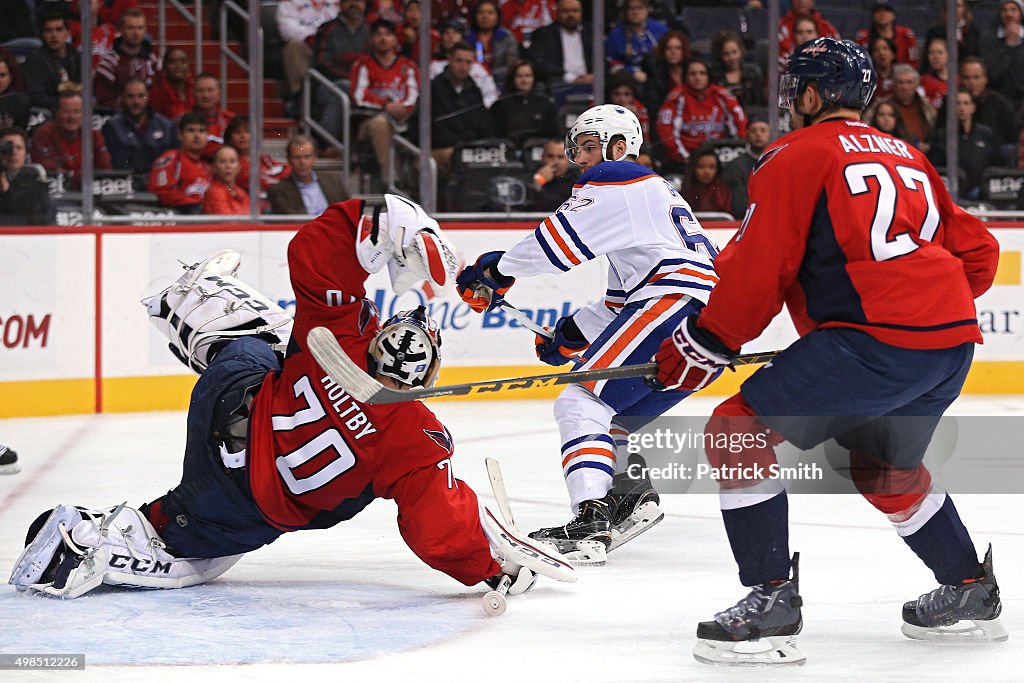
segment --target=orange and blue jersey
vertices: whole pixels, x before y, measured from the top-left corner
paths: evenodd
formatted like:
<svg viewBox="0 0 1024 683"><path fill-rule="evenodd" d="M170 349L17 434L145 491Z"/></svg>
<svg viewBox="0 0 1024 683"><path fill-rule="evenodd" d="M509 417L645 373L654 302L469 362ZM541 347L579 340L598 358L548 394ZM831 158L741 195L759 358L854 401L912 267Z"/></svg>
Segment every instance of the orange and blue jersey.
<svg viewBox="0 0 1024 683"><path fill-rule="evenodd" d="M616 314L627 304L672 294L683 294L705 303L717 280L713 260L717 252L687 204L669 183L649 169L633 162L603 162L584 173L579 179L570 198L553 214L542 221L533 232L503 256L498 266L501 273L517 277L563 272L604 255L609 260L608 283L604 300L593 305L593 310L578 317L577 322L595 332L607 324L609 318L596 308L603 307Z"/></svg>

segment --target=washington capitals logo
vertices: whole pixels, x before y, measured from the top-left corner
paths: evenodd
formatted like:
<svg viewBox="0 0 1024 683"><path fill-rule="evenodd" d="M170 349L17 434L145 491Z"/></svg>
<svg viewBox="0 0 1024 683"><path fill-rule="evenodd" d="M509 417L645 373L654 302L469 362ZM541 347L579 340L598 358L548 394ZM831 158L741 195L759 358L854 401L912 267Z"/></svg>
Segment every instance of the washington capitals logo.
<svg viewBox="0 0 1024 683"><path fill-rule="evenodd" d="M828 48L824 45L819 44L815 44L807 47L801 51L801 54L806 54L812 56L828 52Z"/></svg>
<svg viewBox="0 0 1024 683"><path fill-rule="evenodd" d="M752 171L752 175L757 173L762 168L770 162L774 157L776 155L788 146L788 143L780 146L770 149L763 153L756 163Z"/></svg>
<svg viewBox="0 0 1024 683"><path fill-rule="evenodd" d="M453 453L453 442L451 437L446 428L443 428L443 431L423 429L423 432L442 448L450 455Z"/></svg>

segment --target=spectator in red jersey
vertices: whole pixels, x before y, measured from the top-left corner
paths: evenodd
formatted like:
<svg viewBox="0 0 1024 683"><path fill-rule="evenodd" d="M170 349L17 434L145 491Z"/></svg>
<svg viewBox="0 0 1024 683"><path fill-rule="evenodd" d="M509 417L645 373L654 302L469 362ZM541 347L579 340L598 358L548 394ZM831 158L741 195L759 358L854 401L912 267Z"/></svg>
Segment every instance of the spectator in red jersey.
<svg viewBox="0 0 1024 683"><path fill-rule="evenodd" d="M518 57L518 45L514 36L502 26L502 15L497 3L492 0L480 0L472 12L469 31L464 40L474 47L477 61L487 67L494 79L495 83L503 85L506 81L509 70Z"/></svg>
<svg viewBox="0 0 1024 683"><path fill-rule="evenodd" d="M229 145L225 145L216 151L213 158L212 169L213 178L203 197L202 204L202 213L209 215L244 215L250 213L250 203L248 194L237 182L240 167L238 151Z"/></svg>
<svg viewBox="0 0 1024 683"><path fill-rule="evenodd" d="M893 89L893 69L895 65L895 46L891 40L883 37L876 37L868 49L878 77L875 97L879 99L886 99L891 96Z"/></svg>
<svg viewBox="0 0 1024 683"><path fill-rule="evenodd" d="M920 84L924 91L925 97L933 107L937 109L942 106L947 92L949 75L948 66L948 54L946 37L936 36L928 39L926 50L927 69L921 77Z"/></svg>
<svg viewBox="0 0 1024 683"><path fill-rule="evenodd" d="M890 100L899 111L910 137L909 141L926 153L928 149L928 141L931 137L935 126L936 110L924 97L919 85L920 77L916 70L909 64L899 64L894 67L894 83L892 95Z"/></svg>
<svg viewBox="0 0 1024 683"><path fill-rule="evenodd" d="M895 59L897 63L909 64L916 69L918 65L918 57L917 39L913 29L905 26L896 25L896 11L891 3L883 1L872 3L872 18L870 27L858 30L853 40L867 49L874 39L880 36L889 39L895 45L896 51Z"/></svg>
<svg viewBox="0 0 1024 683"><path fill-rule="evenodd" d="M92 36L89 42L92 69L96 69L101 58L111 49L118 34L118 22L123 12L137 4L136 0L117 0L110 2L103 0L81 0L81 5L89 4L94 20ZM79 3L69 1L62 4L68 23L72 46L82 52L82 42ZM46 2L47 6L54 3Z"/></svg>
<svg viewBox="0 0 1024 683"><path fill-rule="evenodd" d="M279 35L284 42L281 55L284 72L287 97L292 100L300 93L303 79L310 67L312 60L312 42L320 26L335 19L339 11L339 0L283 0L277 4L276 21Z"/></svg>
<svg viewBox="0 0 1024 683"><path fill-rule="evenodd" d="M68 42L69 34L67 20L59 11L50 10L42 16L40 34L43 44L38 50L28 54L22 67L22 74L31 105L53 111L57 103L58 86L65 82L81 82L81 62L79 54Z"/></svg>
<svg viewBox="0 0 1024 683"><path fill-rule="evenodd" d="M242 115L233 117L225 131L225 145L230 145L238 152L240 168L237 180L238 184L248 192L251 165L250 157L253 147L249 117ZM262 192L266 192L269 188L287 178L291 171L288 165L278 162L267 153L259 153L260 188Z"/></svg>
<svg viewBox="0 0 1024 683"><path fill-rule="evenodd" d="M13 53L0 48L0 129L15 127L26 130L30 114L30 101L24 91L17 60Z"/></svg>
<svg viewBox="0 0 1024 683"><path fill-rule="evenodd" d="M150 106L157 112L174 121L195 107L194 88L194 81L192 77L188 53L181 47L172 47L165 51L162 70L155 77L150 93Z"/></svg>
<svg viewBox="0 0 1024 683"><path fill-rule="evenodd" d="M661 37L653 53L645 55L643 66L647 79L639 87L641 97L649 111L657 111L671 92L685 83L685 67L692 54L689 38L679 30L670 30Z"/></svg>
<svg viewBox="0 0 1024 683"><path fill-rule="evenodd" d="M198 214L205 193L212 179L210 168L201 158L208 139L206 118L196 112L185 112L178 121L178 132L181 148L164 153L155 163L149 177L149 190L156 194L160 204L183 214Z"/></svg>
<svg viewBox="0 0 1024 683"><path fill-rule="evenodd" d="M711 49L714 66L712 77L715 83L723 87L744 106L764 106L766 102L766 92L763 74L757 65L745 63L743 40L740 35L732 31L718 32L712 41Z"/></svg>
<svg viewBox="0 0 1024 683"><path fill-rule="evenodd" d="M553 137L561 133L553 102L538 89L533 64L526 60L518 60L510 71L505 87L505 96L494 103L490 109L496 132L499 136L510 139L518 146L531 137Z"/></svg>
<svg viewBox="0 0 1024 683"><path fill-rule="evenodd" d="M313 45L313 66L325 76L331 79L338 88L345 92L351 92L351 74L356 61L369 50L369 27L365 20L366 0L341 0L339 13L335 20L322 24L315 35ZM316 103L320 110L319 124L328 131L340 131L343 120L341 99L325 87L321 86L316 89Z"/></svg>
<svg viewBox="0 0 1024 683"><path fill-rule="evenodd" d="M746 137L746 116L739 102L722 87L711 84L707 64L702 58L690 58L686 68L686 84L669 95L658 114L657 133L663 146L668 168L677 171L685 165L691 153L707 140L714 139Z"/></svg>
<svg viewBox="0 0 1024 683"><path fill-rule="evenodd" d="M966 0L957 0L957 28L958 58L961 63L965 57L981 55L981 33L974 21L973 15ZM938 2L938 19L926 30L926 44L930 43L932 38L937 37L946 38L947 8L946 2Z"/></svg>
<svg viewBox="0 0 1024 683"><path fill-rule="evenodd" d="M83 119L83 99L81 93L76 90L71 89L60 92L55 119L42 125L33 132L31 144L31 154L34 161L40 164L51 174L64 174L70 182L70 186L74 189L81 188L82 137L85 127ZM90 129L93 139L93 168L97 170L110 170L112 166L111 159L100 131Z"/></svg>
<svg viewBox="0 0 1024 683"><path fill-rule="evenodd" d="M120 107L120 94L125 81L130 78L140 78L149 87L159 67L158 60L150 41L146 36L147 27L145 13L136 7L126 11L119 22L121 34L115 41L112 49L104 54L95 70L94 89L96 103L99 107L114 109Z"/></svg>
<svg viewBox="0 0 1024 683"><path fill-rule="evenodd" d="M733 196L728 184L723 178L719 159L712 149L704 148L695 151L687 166L681 191L681 194L694 212L723 212L731 215L733 211Z"/></svg>
<svg viewBox="0 0 1024 683"><path fill-rule="evenodd" d="M512 32L519 44L529 47L532 32L541 27L553 23L557 14L557 4L555 0L506 0L500 4L505 26Z"/></svg>
<svg viewBox="0 0 1024 683"><path fill-rule="evenodd" d="M358 58L352 70L352 100L354 106L363 110L363 116L356 123L358 140L369 142L373 148L381 173L380 178L390 178L389 160L393 134L407 131L407 122L417 104L419 95L418 70L413 61L398 55L397 33L394 23L384 19L378 19L371 27L371 54Z"/></svg>
<svg viewBox="0 0 1024 683"><path fill-rule="evenodd" d="M778 34L780 56L784 55L788 58L796 46L803 43L795 34L795 24L798 19L806 17L814 20L818 31L818 36L839 39L839 34L835 27L823 17L821 13L814 7L814 0L792 0L790 10L780 18Z"/></svg>
<svg viewBox="0 0 1024 683"><path fill-rule="evenodd" d="M793 25L793 33L792 46L788 52L780 50L778 63L780 73L785 72L793 49L797 46L821 36L818 20L810 16L803 16L796 19Z"/></svg>
<svg viewBox="0 0 1024 683"><path fill-rule="evenodd" d="M211 74L203 73L196 77L194 88L195 105L193 111L203 116L207 123L208 142L204 152L204 158L211 159L213 154L224 142L224 134L228 124L235 115L231 110L221 109L221 85L219 80Z"/></svg>
<svg viewBox="0 0 1024 683"><path fill-rule="evenodd" d="M1005 0L1000 3L999 22L995 40L986 41L982 49L982 58L986 64L990 87L1005 96L1017 110L1024 102L1024 25L1024 0Z"/></svg>
<svg viewBox="0 0 1024 683"><path fill-rule="evenodd" d="M401 55L415 61L419 59L419 38L421 18L421 5L420 0L409 0L406 4L402 21L399 25L398 33ZM434 28L430 28L430 51L431 55L438 52L441 39L440 33Z"/></svg>

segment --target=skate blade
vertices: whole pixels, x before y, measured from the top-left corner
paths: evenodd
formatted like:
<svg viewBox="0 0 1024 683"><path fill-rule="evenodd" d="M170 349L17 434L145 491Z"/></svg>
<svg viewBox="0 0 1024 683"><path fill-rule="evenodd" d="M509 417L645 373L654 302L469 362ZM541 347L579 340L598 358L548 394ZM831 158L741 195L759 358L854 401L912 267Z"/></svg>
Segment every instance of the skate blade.
<svg viewBox="0 0 1024 683"><path fill-rule="evenodd" d="M693 651L694 658L700 663L723 666L801 666L806 663L806 656L796 646L796 634L787 636L773 636L755 640L735 642L698 639Z"/></svg>
<svg viewBox="0 0 1024 683"><path fill-rule="evenodd" d="M902 633L910 639L936 642L961 642L965 643L988 642L1003 642L1008 640L1008 632L998 618L991 620L962 620L951 626L941 627L920 627L904 622L901 628Z"/></svg>
<svg viewBox="0 0 1024 683"><path fill-rule="evenodd" d="M652 501L642 505L633 512L620 529L613 529L611 542L607 550L611 552L664 520L665 515L657 503Z"/></svg>
<svg viewBox="0 0 1024 683"><path fill-rule="evenodd" d="M535 539L538 544L562 555L573 567L594 566L603 566L607 559L607 552L603 543L599 541L576 541L573 545L562 546L564 550L554 541Z"/></svg>
<svg viewBox="0 0 1024 683"><path fill-rule="evenodd" d="M12 464L10 465L4 465L0 466L0 475L11 475L19 473L21 471L20 467L16 464Z"/></svg>

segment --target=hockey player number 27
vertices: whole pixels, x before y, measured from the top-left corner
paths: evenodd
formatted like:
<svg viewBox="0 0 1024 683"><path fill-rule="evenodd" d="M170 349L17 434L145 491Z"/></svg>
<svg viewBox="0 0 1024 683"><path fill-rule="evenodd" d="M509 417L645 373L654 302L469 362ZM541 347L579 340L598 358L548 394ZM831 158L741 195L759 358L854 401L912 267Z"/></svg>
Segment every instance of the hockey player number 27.
<svg viewBox="0 0 1024 683"><path fill-rule="evenodd" d="M293 452L276 457L276 468L290 491L294 494L298 495L320 488L350 469L356 464L354 455L337 428L331 427L321 432ZM274 431L290 431L302 425L318 421L325 416L326 412L313 390L308 377L304 375L295 382L293 389L295 397L305 399L306 407L291 415L276 415L272 417L272 427ZM327 465L304 477L296 478L294 470L329 449L333 449L338 457L330 461Z"/></svg>
<svg viewBox="0 0 1024 683"><path fill-rule="evenodd" d="M889 232L893 224L900 189L885 166L876 162L849 165L845 170L845 178L852 196L856 196L869 192L867 178L874 178L878 184L878 197L872 222L870 240L872 253L876 261L889 260L915 251L920 245L906 232L901 232L890 239ZM934 238L939 225L939 213L935 203L932 187L927 174L919 169L900 165L895 168L903 187L915 192L922 192L927 204L927 213L918 231L919 239L930 242Z"/></svg>

